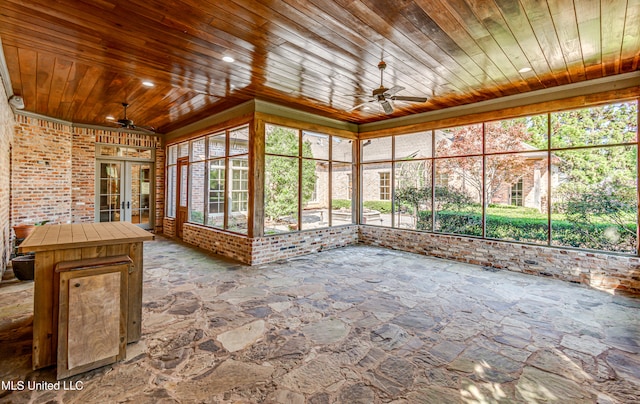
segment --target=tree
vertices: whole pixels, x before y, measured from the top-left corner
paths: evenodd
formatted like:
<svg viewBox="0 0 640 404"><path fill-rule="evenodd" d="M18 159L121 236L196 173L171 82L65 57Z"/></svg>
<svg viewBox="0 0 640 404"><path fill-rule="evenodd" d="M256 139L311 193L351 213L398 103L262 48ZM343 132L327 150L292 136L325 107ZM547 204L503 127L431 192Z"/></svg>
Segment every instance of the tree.
<svg viewBox="0 0 640 404"><path fill-rule="evenodd" d="M607 105L601 107L566 111L552 114L551 125L551 148L559 148L577 146L603 146L635 141L637 130L637 102ZM622 184L630 184L635 182L636 174L636 163L637 149L632 147L605 147L573 151L563 151L554 153L561 161L561 169L565 179L562 185L565 189L572 184L579 184L583 187L589 187L605 180Z"/></svg>
<svg viewBox="0 0 640 404"><path fill-rule="evenodd" d="M564 213L567 220L573 224L573 231L581 236L575 237L580 247L610 250L635 252L637 236L636 215L636 188L607 180L598 184L595 184L584 191L568 195L566 201L561 204L560 210Z"/></svg>
<svg viewBox="0 0 640 404"><path fill-rule="evenodd" d="M411 217L414 228L417 224L417 220L420 209L431 209L431 188L430 184L431 174L431 163L423 160L414 161L410 159L396 163L396 181L397 183L395 191L396 211L403 213L411 209Z"/></svg>
<svg viewBox="0 0 640 404"><path fill-rule="evenodd" d="M297 223L298 201L298 194L301 193L303 207L311 199L315 186L316 179L315 170L316 163L311 160L299 159L298 131L286 128L270 126L267 134L265 146L266 152L273 155L267 155L265 161L265 215L271 220L293 220ZM303 155L312 156L311 146L309 142L303 142ZM299 160L302 160L302 183L299 191Z"/></svg>
<svg viewBox="0 0 640 404"><path fill-rule="evenodd" d="M636 189L637 167L637 148L633 146L607 146L616 144L635 142L637 132L637 102L620 103L600 107L568 111L552 114L551 129L551 147L594 146L588 148L553 152L560 162L561 181L554 194L554 212L562 213L571 224L574 235L573 245L580 247L617 251L635 252L637 240L637 193Z"/></svg>
<svg viewBox="0 0 640 404"><path fill-rule="evenodd" d="M427 206L430 210L431 191L431 187L421 187L413 185L400 187L395 191L395 200L398 205L406 205L412 209L411 216L414 226L419 229L430 229L430 226L422 228L418 228L418 219L421 205Z"/></svg>
<svg viewBox="0 0 640 404"><path fill-rule="evenodd" d="M551 148L563 148L575 146L596 146L636 141L637 125L637 102L627 102L625 103L613 104L589 108L564 111L551 114Z"/></svg>
<svg viewBox="0 0 640 404"><path fill-rule="evenodd" d="M528 165L527 158L520 154L503 154L505 155L487 157L483 176L481 157L464 157L439 160L439 170L455 175L459 180L458 190L462 192L474 191L478 201L482 201L483 183L487 204L491 202L503 185L515 183L522 175ZM487 123L485 137L486 144L485 148L487 152L506 151L529 151L536 148L532 143L540 143L545 136L540 133L546 133L546 123L542 122L539 117L534 117ZM454 128L447 132L445 138L439 140L437 146L438 154L444 156L454 156L477 155L482 154L482 125L472 125L463 127Z"/></svg>

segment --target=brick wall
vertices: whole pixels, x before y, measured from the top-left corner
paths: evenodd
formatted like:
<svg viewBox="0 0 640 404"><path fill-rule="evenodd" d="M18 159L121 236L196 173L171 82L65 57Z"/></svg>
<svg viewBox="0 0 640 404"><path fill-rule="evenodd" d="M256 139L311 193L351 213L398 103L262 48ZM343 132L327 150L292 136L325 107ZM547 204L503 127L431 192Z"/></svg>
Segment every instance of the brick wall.
<svg viewBox="0 0 640 404"><path fill-rule="evenodd" d="M266 237L256 238L252 240L252 265L261 264L287 258L319 252L323 250L343 247L358 243L358 226L354 225L352 226L341 226L275 235Z"/></svg>
<svg viewBox="0 0 640 404"><path fill-rule="evenodd" d="M241 262L247 264L251 265L251 256L252 244L250 239L245 236L215 230L204 226L185 223L183 227L183 241L212 252Z"/></svg>
<svg viewBox="0 0 640 404"><path fill-rule="evenodd" d="M96 167L95 142L135 147L147 147L154 148L156 152L156 185L161 184L156 190L155 219L157 228L162 229L162 222L164 206L164 153L160 137L104 130L73 127L69 125L25 116L18 114L16 118L15 138L12 156L13 166L12 175L11 210L12 224L49 220L53 223L92 222L95 217L95 183Z"/></svg>
<svg viewBox="0 0 640 404"><path fill-rule="evenodd" d="M78 128L74 128L72 136L72 183L71 187L72 191L71 201L72 205L72 222L93 222L95 217L95 141L95 134L90 130Z"/></svg>
<svg viewBox="0 0 640 404"><path fill-rule="evenodd" d="M49 219L52 223L66 223L71 221L71 204L72 164L71 160L72 140L71 126L29 117L17 114L16 118L17 124L15 133L12 157L12 165L11 214L13 224L30 223Z"/></svg>
<svg viewBox="0 0 640 404"><path fill-rule="evenodd" d="M155 231L159 233L163 231L164 225L163 223L165 211L165 163L166 165L165 149L160 141L155 148L155 224Z"/></svg>
<svg viewBox="0 0 640 404"><path fill-rule="evenodd" d="M249 265L256 265L275 261L279 259L288 258L340 247L357 243L358 239L357 226L344 226L289 233L272 236L251 239L244 236L226 232L203 226L185 223L183 230L183 241L220 255L225 256ZM174 235L174 227L168 224L174 220L165 218L165 235Z"/></svg>
<svg viewBox="0 0 640 404"><path fill-rule="evenodd" d="M10 214L10 183L11 161L11 152L14 135L15 117L7 101L7 97L2 83L0 81L0 280L4 272L8 263L11 254L12 236Z"/></svg>
<svg viewBox="0 0 640 404"><path fill-rule="evenodd" d="M580 283L614 293L623 293L640 294L640 258L610 254L553 248L542 246L525 245L499 241L486 240L395 229L366 226L360 226L359 239L361 243L406 251L501 269L560 279L566 281Z"/></svg>
<svg viewBox="0 0 640 404"><path fill-rule="evenodd" d="M168 237L175 237L175 218L164 217L163 220L162 225L162 229L161 233Z"/></svg>

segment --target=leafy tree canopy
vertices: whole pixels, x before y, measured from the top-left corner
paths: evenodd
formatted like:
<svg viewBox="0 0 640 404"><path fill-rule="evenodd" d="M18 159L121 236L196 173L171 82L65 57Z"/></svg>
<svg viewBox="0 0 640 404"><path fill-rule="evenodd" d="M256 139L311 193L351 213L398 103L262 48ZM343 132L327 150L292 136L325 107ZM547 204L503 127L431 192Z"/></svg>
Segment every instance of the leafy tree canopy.
<svg viewBox="0 0 640 404"><path fill-rule="evenodd" d="M299 165L300 159L296 157L268 156L265 162L265 215L271 220L280 220L285 218L297 220L298 204ZM299 138L298 131L286 128L270 126L265 141L265 149L267 153L295 156L299 156ZM302 159L302 180L301 193L303 206L311 199L315 186L316 177L315 170L316 163L310 160ZM312 156L311 146L309 142L303 142L302 147L304 156Z"/></svg>

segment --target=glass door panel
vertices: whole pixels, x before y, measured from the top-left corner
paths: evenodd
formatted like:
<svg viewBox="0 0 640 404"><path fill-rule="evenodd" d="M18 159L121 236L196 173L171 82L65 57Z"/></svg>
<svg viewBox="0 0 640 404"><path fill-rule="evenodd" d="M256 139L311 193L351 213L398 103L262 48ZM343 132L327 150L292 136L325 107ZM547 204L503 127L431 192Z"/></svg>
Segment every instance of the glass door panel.
<svg viewBox="0 0 640 404"><path fill-rule="evenodd" d="M189 166L188 157L183 157L178 159L177 164L177 175L179 179L178 186L176 191L178 204L177 204L175 221L176 227L176 235L179 239L183 237L183 225L188 219L188 178Z"/></svg>
<svg viewBox="0 0 640 404"><path fill-rule="evenodd" d="M180 172L180 178L179 207L183 208L187 208L188 182L188 170L183 168ZM186 167L188 163L185 163L184 166Z"/></svg>
<svg viewBox="0 0 640 404"><path fill-rule="evenodd" d="M131 196L127 195L127 202L130 202L130 209L127 209L127 219L136 224L149 226L150 222L150 211L151 167L151 163L134 163L130 162L126 164L129 166L128 172L130 172L131 183L130 190Z"/></svg>
<svg viewBox="0 0 640 404"><path fill-rule="evenodd" d="M122 217L121 195L122 191L122 163L118 162L104 162L99 164L99 187L98 220L101 222L109 222L120 221Z"/></svg>

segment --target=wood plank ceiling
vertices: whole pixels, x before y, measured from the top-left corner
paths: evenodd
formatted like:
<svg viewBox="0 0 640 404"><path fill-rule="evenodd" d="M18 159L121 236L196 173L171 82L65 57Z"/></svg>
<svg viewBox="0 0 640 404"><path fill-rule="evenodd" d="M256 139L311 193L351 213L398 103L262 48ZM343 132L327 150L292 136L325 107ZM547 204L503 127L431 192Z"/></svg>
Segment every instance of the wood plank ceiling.
<svg viewBox="0 0 640 404"><path fill-rule="evenodd" d="M0 35L14 93L24 97L26 111L77 123L110 126L107 116L122 118L121 102L130 102L128 117L163 134L254 97L350 122L363 123L433 110L638 70L640 58L640 0L261 0L55 0L2 0L0 7ZM368 110L353 107L368 100L373 90L381 84L377 64L385 59L384 85L406 87L396 95L430 97L426 103L395 102L394 114L386 115L375 101ZM151 89L142 85L144 79L156 84ZM232 64L222 61L224 55L236 59Z"/></svg>

